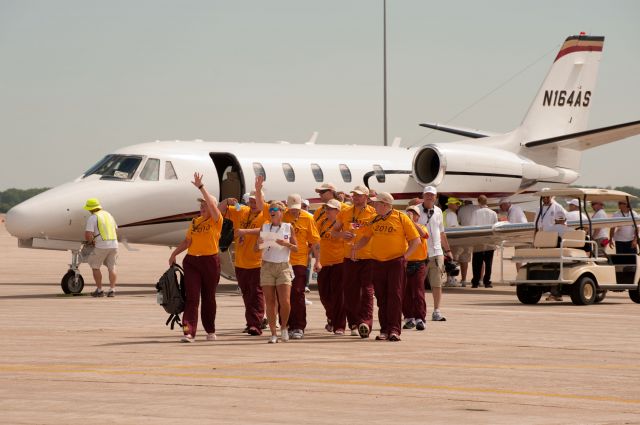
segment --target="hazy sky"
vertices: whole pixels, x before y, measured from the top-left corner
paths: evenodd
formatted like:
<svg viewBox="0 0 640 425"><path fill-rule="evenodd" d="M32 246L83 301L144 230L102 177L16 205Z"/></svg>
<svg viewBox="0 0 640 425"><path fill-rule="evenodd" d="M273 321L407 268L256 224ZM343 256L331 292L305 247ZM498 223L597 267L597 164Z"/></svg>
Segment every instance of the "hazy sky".
<svg viewBox="0 0 640 425"><path fill-rule="evenodd" d="M382 0L264 1L182 1L0 0L0 189L53 186L75 178L105 154L122 146L156 140L263 141L305 142L315 130L320 132L318 144L350 143L382 145ZM404 146L453 139L417 126L419 122L432 121L499 132L518 126L566 36L583 32L607 37L588 127L592 128L640 119L640 1L464 1L388 0L388 82L389 140L401 135ZM592 150L583 155L581 185L640 185L640 136ZM478 104L457 115L522 70L526 70Z"/></svg>

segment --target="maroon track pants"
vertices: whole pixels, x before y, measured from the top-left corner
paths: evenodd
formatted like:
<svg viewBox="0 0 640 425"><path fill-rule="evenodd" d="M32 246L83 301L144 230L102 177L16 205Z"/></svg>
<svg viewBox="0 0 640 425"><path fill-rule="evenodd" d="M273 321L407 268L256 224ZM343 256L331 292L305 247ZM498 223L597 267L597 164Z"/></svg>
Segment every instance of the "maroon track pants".
<svg viewBox="0 0 640 425"><path fill-rule="evenodd" d="M406 277L405 264L403 256L389 261L373 261L373 281L378 309L378 317L381 329L381 333L390 334L394 333L400 335L401 331L402 313L402 302Z"/></svg>
<svg viewBox="0 0 640 425"><path fill-rule="evenodd" d="M426 275L426 266L423 262L419 269L412 274L406 273L406 282L403 301L403 314L404 318L412 318L418 320L426 321L427 306L425 299L425 291L424 282Z"/></svg>
<svg viewBox="0 0 640 425"><path fill-rule="evenodd" d="M348 324L350 329L358 326L362 323L366 323L371 330L373 326L373 296L374 292L372 280L372 268L373 260L368 259L353 261L345 257L343 264L343 280L344 302Z"/></svg>
<svg viewBox="0 0 640 425"><path fill-rule="evenodd" d="M294 278L292 282L290 301L291 309L288 324L288 328L291 330L299 329L304 330L307 324L306 317L305 291L306 281L306 273L307 267L300 265L293 266Z"/></svg>
<svg viewBox="0 0 640 425"><path fill-rule="evenodd" d="M189 334L195 337L197 331L198 319L198 306L202 297L201 318L204 329L208 333L215 333L216 301L216 289L219 282L220 274L220 264L218 254L207 256L198 256L186 255L183 261L184 275L184 282L186 293L185 308L182 319L184 333Z"/></svg>
<svg viewBox="0 0 640 425"><path fill-rule="evenodd" d="M323 266L318 275L318 284L320 299L326 311L327 322L333 326L334 331L339 330L345 331L346 321L346 314L344 306L343 281L342 275L343 273L343 263L333 265Z"/></svg>
<svg viewBox="0 0 640 425"><path fill-rule="evenodd" d="M262 322L265 312L265 302L263 292L260 283L260 267L249 269L237 267L235 269L237 280L241 290L245 309L245 313L246 325L250 328L256 328L261 333Z"/></svg>

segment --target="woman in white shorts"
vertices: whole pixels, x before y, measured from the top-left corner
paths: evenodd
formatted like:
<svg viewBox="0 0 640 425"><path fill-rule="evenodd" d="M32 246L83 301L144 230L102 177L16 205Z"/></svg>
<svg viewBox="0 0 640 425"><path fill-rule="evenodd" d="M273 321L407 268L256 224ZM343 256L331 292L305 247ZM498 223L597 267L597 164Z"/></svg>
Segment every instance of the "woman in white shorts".
<svg viewBox="0 0 640 425"><path fill-rule="evenodd" d="M260 282L265 298L266 312L271 334L268 343L275 343L279 341L276 332L276 310L279 306L279 314L281 321L281 339L285 342L289 340L287 327L290 311L290 295L293 272L289 260L290 251L297 251L297 243L291 224L282 222L285 206L280 202L271 202L269 206L269 214L271 222L263 224L260 237L255 246L256 251L262 249L262 261L260 275ZM271 232L275 235L266 235Z"/></svg>

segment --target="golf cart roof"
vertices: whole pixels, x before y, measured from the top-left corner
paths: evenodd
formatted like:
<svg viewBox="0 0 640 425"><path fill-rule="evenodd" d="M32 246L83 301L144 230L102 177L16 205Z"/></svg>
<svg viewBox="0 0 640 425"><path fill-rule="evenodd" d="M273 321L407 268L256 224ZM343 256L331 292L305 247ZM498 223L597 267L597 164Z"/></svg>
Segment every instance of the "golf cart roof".
<svg viewBox="0 0 640 425"><path fill-rule="evenodd" d="M552 189L539 191L533 194L538 197L548 196L555 197L555 196L568 197L583 199L584 195L590 201L613 201L626 200L627 196L630 199L635 199L635 196L622 191L596 188L565 188L561 189Z"/></svg>

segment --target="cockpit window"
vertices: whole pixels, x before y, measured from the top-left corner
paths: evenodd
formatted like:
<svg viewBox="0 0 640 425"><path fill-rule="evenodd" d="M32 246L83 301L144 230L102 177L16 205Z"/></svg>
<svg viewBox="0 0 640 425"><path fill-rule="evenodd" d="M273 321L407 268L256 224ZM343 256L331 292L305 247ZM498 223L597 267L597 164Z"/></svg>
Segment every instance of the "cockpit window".
<svg viewBox="0 0 640 425"><path fill-rule="evenodd" d="M84 177L94 174L101 175L103 179L109 179L128 180L132 179L142 160L142 156L126 155L118 155L112 154L106 156L100 161L88 170L84 175Z"/></svg>
<svg viewBox="0 0 640 425"><path fill-rule="evenodd" d="M159 181L160 160L153 158L149 158L146 163L139 176L141 180L154 181Z"/></svg>

